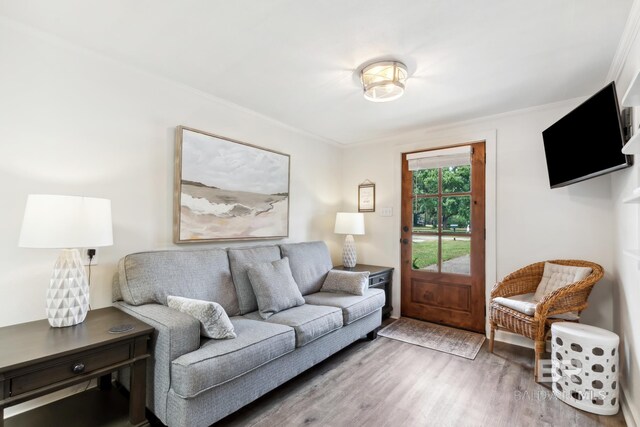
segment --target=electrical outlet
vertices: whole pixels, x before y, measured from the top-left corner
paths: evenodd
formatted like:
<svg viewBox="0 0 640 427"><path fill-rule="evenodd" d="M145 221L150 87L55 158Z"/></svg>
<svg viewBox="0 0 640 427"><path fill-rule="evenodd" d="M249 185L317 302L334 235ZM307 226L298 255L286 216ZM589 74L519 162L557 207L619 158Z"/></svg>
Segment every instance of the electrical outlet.
<svg viewBox="0 0 640 427"><path fill-rule="evenodd" d="M90 266L94 266L98 264L98 250L95 248L83 248L81 251L81 256L83 260L83 265L87 266L92 265ZM93 250L95 253L91 261L90 262L89 254L89 250Z"/></svg>

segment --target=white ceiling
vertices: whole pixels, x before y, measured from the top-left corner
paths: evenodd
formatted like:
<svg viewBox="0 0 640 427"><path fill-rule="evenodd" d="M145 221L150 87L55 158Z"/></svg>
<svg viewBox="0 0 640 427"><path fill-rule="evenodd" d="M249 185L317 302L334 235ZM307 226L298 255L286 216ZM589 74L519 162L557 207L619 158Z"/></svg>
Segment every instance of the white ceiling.
<svg viewBox="0 0 640 427"><path fill-rule="evenodd" d="M301 0L177 0L0 0L0 15L38 29L120 61L202 90L317 136L343 144L373 141L427 126L462 120L592 94L604 84L633 0ZM406 62L410 75L404 97L389 103L374 103L364 100L355 71L366 61L391 58Z"/></svg>

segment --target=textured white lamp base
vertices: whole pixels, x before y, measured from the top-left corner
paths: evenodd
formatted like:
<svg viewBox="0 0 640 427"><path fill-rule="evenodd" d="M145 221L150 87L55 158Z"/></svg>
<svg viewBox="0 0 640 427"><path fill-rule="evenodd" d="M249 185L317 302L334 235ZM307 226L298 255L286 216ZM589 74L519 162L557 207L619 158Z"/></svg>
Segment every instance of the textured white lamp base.
<svg viewBox="0 0 640 427"><path fill-rule="evenodd" d="M614 415L619 411L618 359L618 351L619 337L613 332L587 325L567 322L553 323L551 328L552 338L552 367L553 393L559 399L572 406L582 410L602 415Z"/></svg>
<svg viewBox="0 0 640 427"><path fill-rule="evenodd" d="M47 293L47 317L51 327L62 327L71 326L83 322L89 308L89 288L85 271L78 249L63 249L56 261Z"/></svg>
<svg viewBox="0 0 640 427"><path fill-rule="evenodd" d="M353 236L349 234L350 235L346 235L343 248L343 266L350 268L355 267L357 261L357 257L355 243Z"/></svg>

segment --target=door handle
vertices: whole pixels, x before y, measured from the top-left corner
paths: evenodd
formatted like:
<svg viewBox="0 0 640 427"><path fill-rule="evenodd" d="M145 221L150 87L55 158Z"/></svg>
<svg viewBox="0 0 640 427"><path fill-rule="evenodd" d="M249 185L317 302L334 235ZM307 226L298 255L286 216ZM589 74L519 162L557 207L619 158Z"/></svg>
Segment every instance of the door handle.
<svg viewBox="0 0 640 427"><path fill-rule="evenodd" d="M401 243L406 245L407 243L408 245L408 239L404 238L406 239L401 239Z"/></svg>
<svg viewBox="0 0 640 427"><path fill-rule="evenodd" d="M408 232L409 231L409 227L405 225L406 226L402 226L404 227L402 228L404 232Z"/></svg>

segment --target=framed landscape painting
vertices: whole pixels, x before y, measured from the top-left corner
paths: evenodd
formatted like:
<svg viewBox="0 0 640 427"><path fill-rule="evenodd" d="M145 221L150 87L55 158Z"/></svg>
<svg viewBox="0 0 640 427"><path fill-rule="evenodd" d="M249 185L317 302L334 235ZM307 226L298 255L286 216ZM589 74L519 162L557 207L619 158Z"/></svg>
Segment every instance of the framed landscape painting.
<svg viewBox="0 0 640 427"><path fill-rule="evenodd" d="M174 202L174 243L180 243L237 240L272 239L288 237L290 156L285 154L182 126L177 127Z"/></svg>

